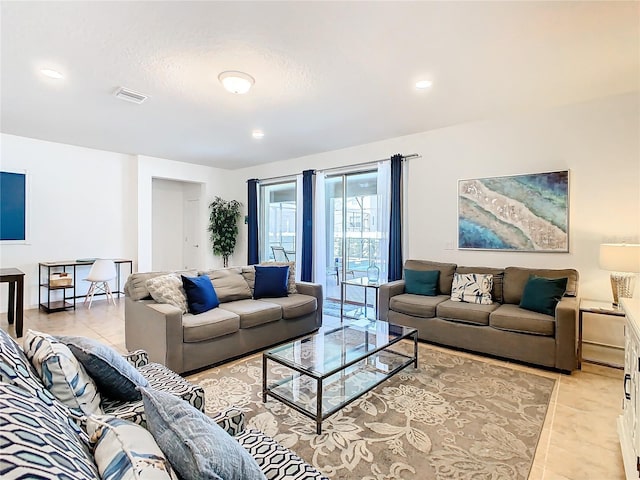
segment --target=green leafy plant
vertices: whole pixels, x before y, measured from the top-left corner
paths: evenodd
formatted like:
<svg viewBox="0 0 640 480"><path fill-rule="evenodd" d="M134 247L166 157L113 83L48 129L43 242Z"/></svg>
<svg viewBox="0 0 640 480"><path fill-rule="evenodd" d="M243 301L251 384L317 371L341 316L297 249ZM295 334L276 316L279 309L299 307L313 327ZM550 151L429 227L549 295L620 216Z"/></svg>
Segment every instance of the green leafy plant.
<svg viewBox="0 0 640 480"><path fill-rule="evenodd" d="M209 230L213 253L223 257L223 263L224 267L228 267L228 259L235 249L238 232L238 220L240 216L242 204L235 200L228 201L216 196L213 202L209 206L210 212L208 232Z"/></svg>

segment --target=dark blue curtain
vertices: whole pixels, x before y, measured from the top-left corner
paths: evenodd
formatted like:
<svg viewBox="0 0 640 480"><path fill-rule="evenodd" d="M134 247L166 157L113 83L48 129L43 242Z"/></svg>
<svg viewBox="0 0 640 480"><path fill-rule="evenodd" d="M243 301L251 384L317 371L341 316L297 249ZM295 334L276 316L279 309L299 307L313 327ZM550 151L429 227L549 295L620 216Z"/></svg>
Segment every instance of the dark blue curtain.
<svg viewBox="0 0 640 480"><path fill-rule="evenodd" d="M391 157L391 197L390 220L389 253L388 281L394 281L402 278L403 263L402 254L402 161L402 155L397 154Z"/></svg>
<svg viewBox="0 0 640 480"><path fill-rule="evenodd" d="M313 184L314 170L303 170L302 190L303 194L302 237L301 270L301 281L312 282L313 248Z"/></svg>
<svg viewBox="0 0 640 480"><path fill-rule="evenodd" d="M250 179L247 181L248 187L248 265L259 264L258 232L258 210L257 199L258 179Z"/></svg>

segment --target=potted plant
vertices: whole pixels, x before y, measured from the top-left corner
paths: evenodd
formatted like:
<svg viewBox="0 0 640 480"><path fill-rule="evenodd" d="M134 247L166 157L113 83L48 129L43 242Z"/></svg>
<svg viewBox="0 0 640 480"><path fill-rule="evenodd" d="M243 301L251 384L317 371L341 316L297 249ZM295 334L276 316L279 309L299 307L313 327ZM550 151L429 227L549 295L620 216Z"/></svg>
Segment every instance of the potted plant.
<svg viewBox="0 0 640 480"><path fill-rule="evenodd" d="M218 255L223 257L223 266L228 268L228 258L233 252L235 248L238 231L238 220L240 216L242 204L235 200L227 201L217 196L209 206L210 212L209 225L208 229L212 245L213 254Z"/></svg>

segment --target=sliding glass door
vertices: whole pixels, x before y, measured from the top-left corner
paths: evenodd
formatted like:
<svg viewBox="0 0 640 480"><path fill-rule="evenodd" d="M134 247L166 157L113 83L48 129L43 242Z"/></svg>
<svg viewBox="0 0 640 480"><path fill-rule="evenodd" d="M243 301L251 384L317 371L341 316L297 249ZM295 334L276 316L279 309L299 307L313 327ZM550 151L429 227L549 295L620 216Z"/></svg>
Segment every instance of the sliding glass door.
<svg viewBox="0 0 640 480"><path fill-rule="evenodd" d="M259 224L260 240L259 257L261 261L295 261L296 247L296 225L297 213L296 180L277 183L260 185L260 207Z"/></svg>
<svg viewBox="0 0 640 480"><path fill-rule="evenodd" d="M385 275L388 253L382 244L388 233L388 225L381 221L383 215L378 188L378 168L367 171L328 176L325 180L326 261L327 265L326 298L332 300L340 300L340 285L342 281L360 277L374 276L376 270L381 277ZM347 288L347 303L361 303L363 288Z"/></svg>

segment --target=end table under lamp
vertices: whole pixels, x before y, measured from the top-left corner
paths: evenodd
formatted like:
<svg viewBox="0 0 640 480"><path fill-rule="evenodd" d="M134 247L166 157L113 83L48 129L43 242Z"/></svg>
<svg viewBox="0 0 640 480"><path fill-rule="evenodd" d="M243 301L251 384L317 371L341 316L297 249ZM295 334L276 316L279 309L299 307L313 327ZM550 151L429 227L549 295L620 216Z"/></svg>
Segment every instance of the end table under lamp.
<svg viewBox="0 0 640 480"><path fill-rule="evenodd" d="M601 269L612 271L610 276L613 296L613 305L618 307L620 298L629 298L633 297L634 286L636 278L636 274L640 272L640 244L601 244L600 249L599 264Z"/></svg>

